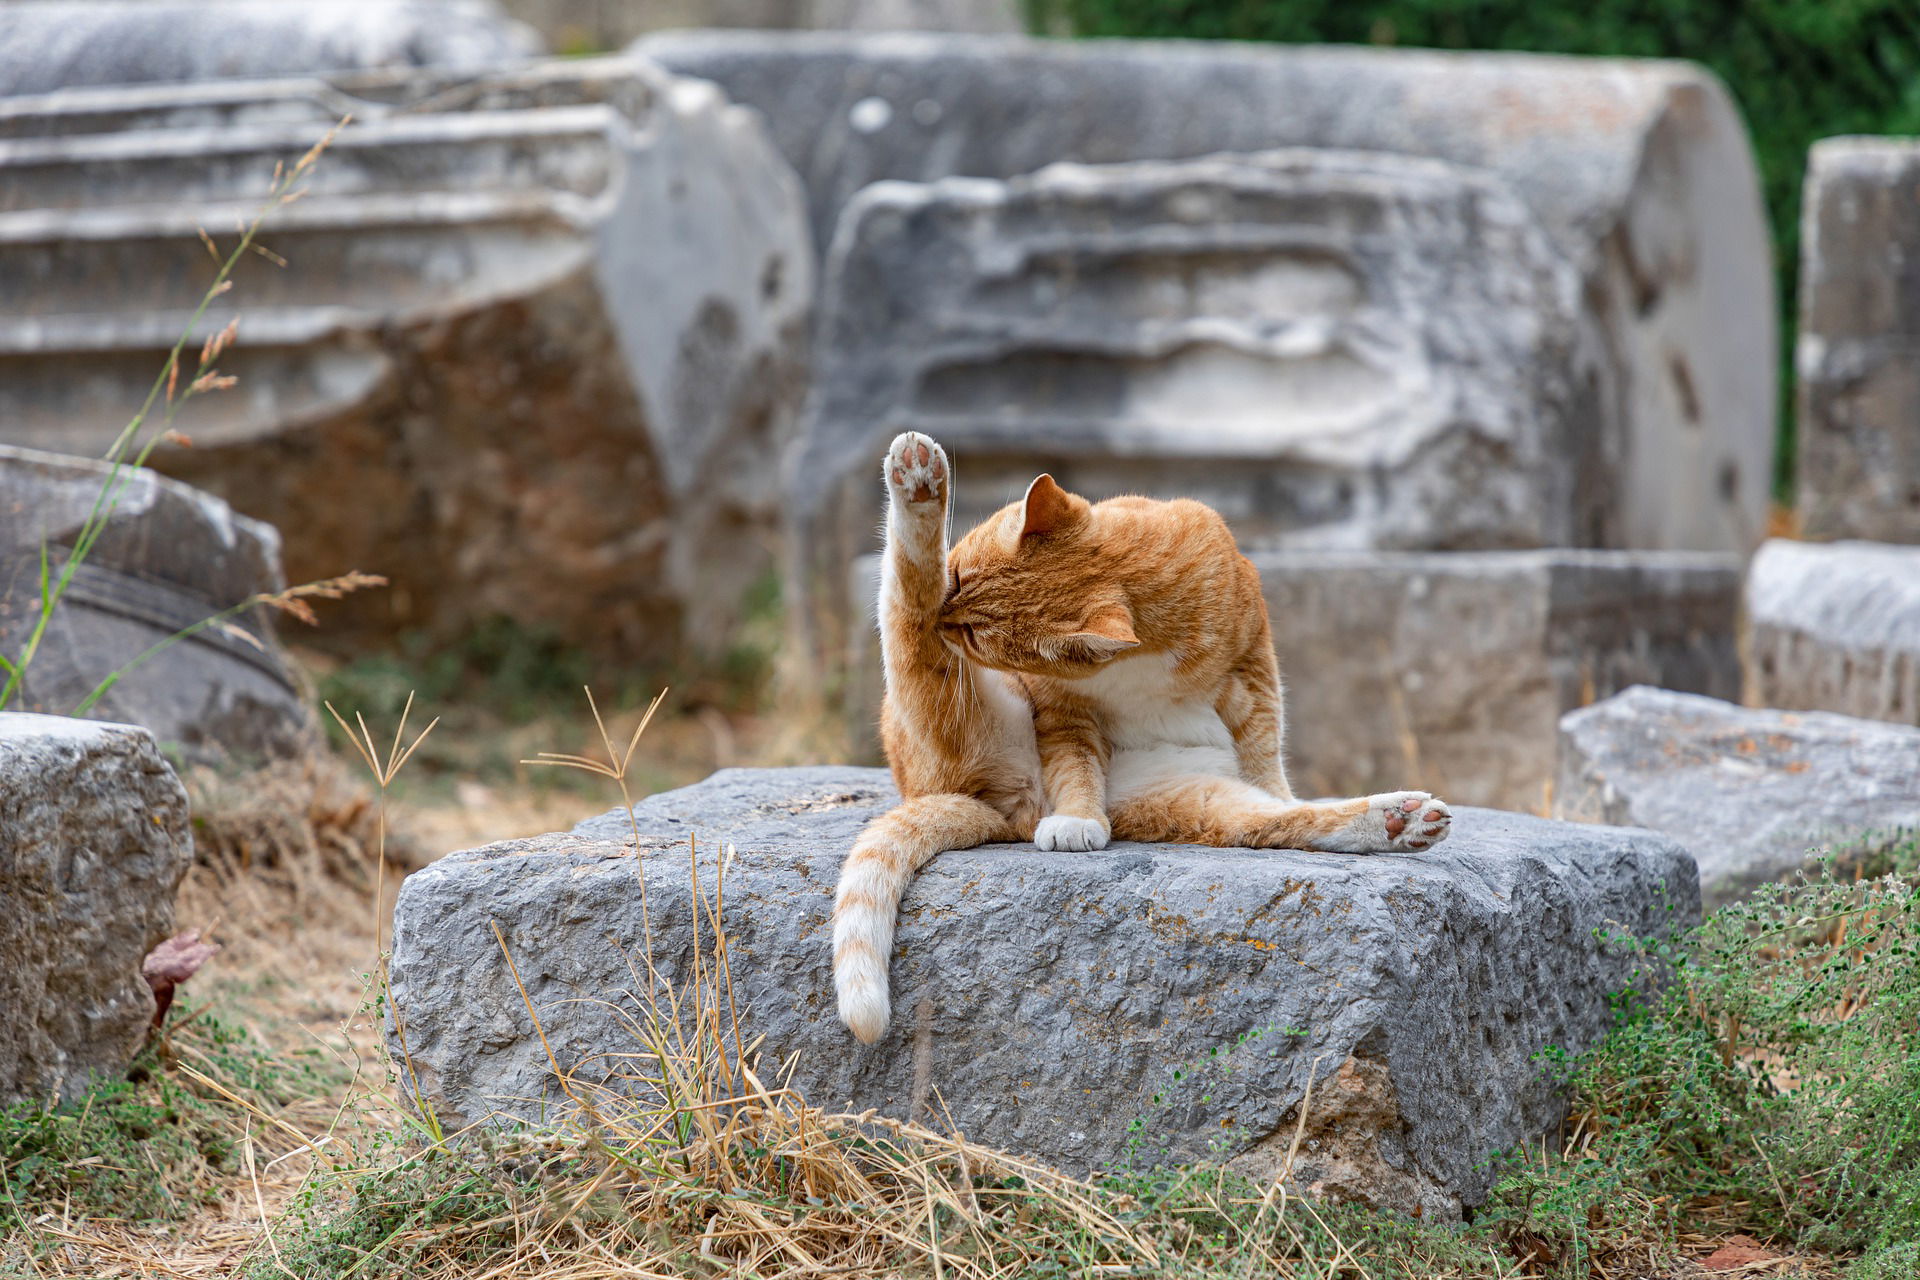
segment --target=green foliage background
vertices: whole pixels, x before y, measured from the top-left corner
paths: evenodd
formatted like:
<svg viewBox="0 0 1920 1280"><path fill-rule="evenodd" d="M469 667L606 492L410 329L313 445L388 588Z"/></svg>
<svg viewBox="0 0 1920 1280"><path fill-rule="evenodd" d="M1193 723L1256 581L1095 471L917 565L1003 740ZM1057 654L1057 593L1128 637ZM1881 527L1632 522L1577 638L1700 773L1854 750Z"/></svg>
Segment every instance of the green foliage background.
<svg viewBox="0 0 1920 1280"><path fill-rule="evenodd" d="M1041 30L1069 29L1076 35L1349 43L1691 59L1709 66L1728 84L1745 114L1758 158L1775 239L1776 263L1789 353L1793 326L1801 185L1808 147L1819 138L1847 133L1920 134L1920 0L1027 0L1030 19ZM1790 440L1781 450L1783 492L1791 458ZM1782 430L1791 433L1792 414L1785 412Z"/></svg>

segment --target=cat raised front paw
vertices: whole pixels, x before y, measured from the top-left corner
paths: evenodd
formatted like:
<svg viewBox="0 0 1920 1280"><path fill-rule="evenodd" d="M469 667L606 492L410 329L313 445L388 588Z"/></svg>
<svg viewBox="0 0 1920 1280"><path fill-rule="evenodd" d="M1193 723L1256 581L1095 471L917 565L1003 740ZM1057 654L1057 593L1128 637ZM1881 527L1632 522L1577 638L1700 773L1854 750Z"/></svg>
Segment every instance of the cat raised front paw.
<svg viewBox="0 0 1920 1280"><path fill-rule="evenodd" d="M950 472L944 452L931 438L916 432L904 432L895 437L888 451L884 470L891 497L897 503L914 505L936 503L944 506Z"/></svg>
<svg viewBox="0 0 1920 1280"><path fill-rule="evenodd" d="M1104 849L1108 843L1109 831L1102 823L1095 819L1058 815L1043 818L1036 829L1034 839L1036 846L1043 851L1091 851Z"/></svg>

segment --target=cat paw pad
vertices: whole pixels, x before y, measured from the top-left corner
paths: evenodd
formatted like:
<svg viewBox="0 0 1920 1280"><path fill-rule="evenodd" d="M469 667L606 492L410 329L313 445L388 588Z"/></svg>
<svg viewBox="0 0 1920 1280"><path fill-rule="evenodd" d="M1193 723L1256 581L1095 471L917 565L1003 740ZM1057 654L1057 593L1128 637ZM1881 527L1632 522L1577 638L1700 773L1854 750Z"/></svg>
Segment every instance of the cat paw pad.
<svg viewBox="0 0 1920 1280"><path fill-rule="evenodd" d="M1041 851L1092 851L1106 848L1110 833L1102 823L1093 819L1056 815L1043 818L1035 831L1034 842Z"/></svg>
<svg viewBox="0 0 1920 1280"><path fill-rule="evenodd" d="M1445 803L1424 792L1413 791L1378 795L1369 798L1370 814L1376 817L1386 838L1388 851L1421 851L1447 838L1450 833L1451 811Z"/></svg>
<svg viewBox="0 0 1920 1280"><path fill-rule="evenodd" d="M894 439L888 451L884 471L894 501L906 503L944 502L949 471L946 457L940 446L930 438L918 432L903 432Z"/></svg>

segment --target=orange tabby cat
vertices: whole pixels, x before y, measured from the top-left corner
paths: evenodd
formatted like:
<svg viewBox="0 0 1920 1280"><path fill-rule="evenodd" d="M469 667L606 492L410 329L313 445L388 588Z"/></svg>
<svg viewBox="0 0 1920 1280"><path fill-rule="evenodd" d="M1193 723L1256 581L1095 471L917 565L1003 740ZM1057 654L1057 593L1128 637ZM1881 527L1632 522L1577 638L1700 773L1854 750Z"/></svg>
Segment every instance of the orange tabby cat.
<svg viewBox="0 0 1920 1280"><path fill-rule="evenodd" d="M1032 839L1041 850L1097 850L1111 839L1364 853L1422 850L1447 836L1452 816L1444 803L1416 790L1322 804L1295 801L1283 772L1281 686L1259 577L1216 512L1198 502L1123 497L1092 504L1041 475L1021 500L992 515L947 554L949 466L940 446L921 434L897 436L883 465L889 498L880 605L885 688L882 743L904 802L863 830L843 865L835 901L834 966L840 1016L859 1040L872 1043L889 1019L888 963L898 902L913 873L938 853L990 842Z"/></svg>

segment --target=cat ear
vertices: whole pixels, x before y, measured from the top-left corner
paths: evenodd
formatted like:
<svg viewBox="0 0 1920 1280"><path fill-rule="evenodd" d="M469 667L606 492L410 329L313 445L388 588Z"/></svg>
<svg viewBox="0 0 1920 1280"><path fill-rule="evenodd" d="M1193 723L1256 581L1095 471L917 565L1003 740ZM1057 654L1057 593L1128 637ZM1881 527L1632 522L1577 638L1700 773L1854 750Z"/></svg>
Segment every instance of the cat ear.
<svg viewBox="0 0 1920 1280"><path fill-rule="evenodd" d="M1031 483L1024 500L1024 517L1021 537L1050 533L1071 523L1086 507L1086 501L1068 493L1058 485L1050 474L1043 473Z"/></svg>
<svg viewBox="0 0 1920 1280"><path fill-rule="evenodd" d="M1103 606L1087 619L1081 630L1071 634L1069 638L1100 657L1109 657L1139 646L1140 642L1133 631L1131 614L1124 605Z"/></svg>

